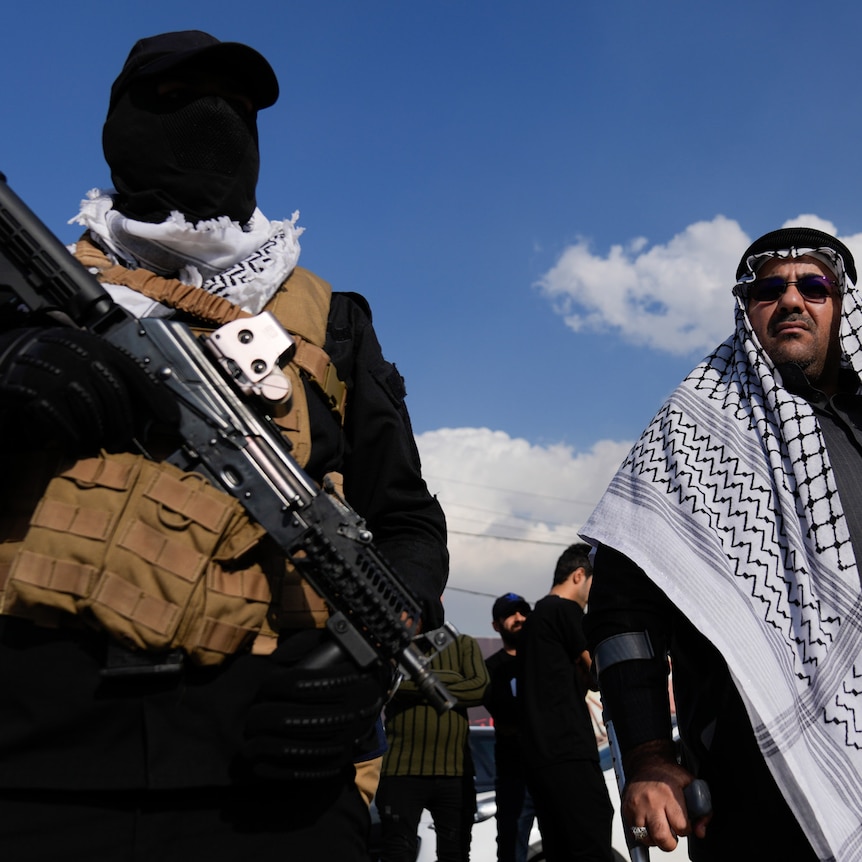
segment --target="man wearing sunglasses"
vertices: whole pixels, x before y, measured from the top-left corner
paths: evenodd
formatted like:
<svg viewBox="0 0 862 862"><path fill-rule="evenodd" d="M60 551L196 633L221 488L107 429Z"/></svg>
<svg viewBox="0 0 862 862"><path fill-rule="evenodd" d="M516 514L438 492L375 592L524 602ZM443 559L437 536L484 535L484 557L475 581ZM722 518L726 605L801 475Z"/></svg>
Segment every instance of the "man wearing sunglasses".
<svg viewBox="0 0 862 862"><path fill-rule="evenodd" d="M582 532L595 547L594 580L585 627L599 677L604 705L619 740L627 780L621 809L634 839L649 847L673 850L679 836L689 836L689 852L695 860L858 859L862 853L862 633L859 565L862 555L862 415L859 374L862 369L862 311L852 254L836 237L810 228L785 228L760 237L744 252L735 276L735 333L694 369L670 397L629 454ZM697 776L711 789L712 815L689 817L683 791ZM670 666L681 746L673 744L668 685Z"/></svg>
<svg viewBox="0 0 862 862"><path fill-rule="evenodd" d="M754 280L740 283L734 290L745 303L749 321L764 351L777 366L794 363L805 373L808 383L828 395L835 395L840 367L840 348L838 335L841 318L841 296L840 283L835 274L826 263L812 256L788 260L774 257L763 264Z"/></svg>

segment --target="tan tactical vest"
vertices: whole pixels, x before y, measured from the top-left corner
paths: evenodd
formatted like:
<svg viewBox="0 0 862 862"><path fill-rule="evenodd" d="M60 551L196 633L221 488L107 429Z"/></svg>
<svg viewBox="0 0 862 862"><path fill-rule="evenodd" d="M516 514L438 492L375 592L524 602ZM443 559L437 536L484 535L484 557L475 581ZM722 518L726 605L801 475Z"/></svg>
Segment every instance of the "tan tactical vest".
<svg viewBox="0 0 862 862"><path fill-rule="evenodd" d="M271 652L279 630L324 625L327 607L274 548L236 500L210 485L203 477L133 454L102 454L62 469L45 459L34 466L30 461L15 495L10 486L0 519L0 613L26 617L44 625L90 625L103 629L130 648L151 651L181 648L198 664L212 665L252 643L253 652ZM294 386L290 406L273 417L293 445L292 455L304 467L310 455L311 433L303 377L323 391L332 410L343 420L346 390L323 348L331 294L328 283L297 267L267 307L294 337L298 350L285 370ZM76 257L102 281L127 286L199 319L198 333L246 315L241 309L200 289L141 270L128 270L114 264L85 238L76 245Z"/></svg>

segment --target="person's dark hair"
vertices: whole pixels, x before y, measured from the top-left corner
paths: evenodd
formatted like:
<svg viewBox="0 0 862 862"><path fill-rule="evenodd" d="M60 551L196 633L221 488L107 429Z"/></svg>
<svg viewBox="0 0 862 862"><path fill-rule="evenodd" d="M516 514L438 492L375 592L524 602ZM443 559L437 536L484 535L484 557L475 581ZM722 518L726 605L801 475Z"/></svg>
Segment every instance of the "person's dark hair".
<svg viewBox="0 0 862 862"><path fill-rule="evenodd" d="M577 543L568 547L559 558L556 565L553 578L553 586L563 583L576 568L584 568L589 578L592 574L592 567L590 559L591 547L588 543Z"/></svg>

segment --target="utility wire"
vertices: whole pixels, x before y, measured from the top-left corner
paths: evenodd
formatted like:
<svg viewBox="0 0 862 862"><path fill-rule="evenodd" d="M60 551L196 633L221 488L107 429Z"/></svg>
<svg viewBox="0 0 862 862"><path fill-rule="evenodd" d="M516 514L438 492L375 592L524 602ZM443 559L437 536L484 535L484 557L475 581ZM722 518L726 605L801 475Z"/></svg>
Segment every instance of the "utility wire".
<svg viewBox="0 0 862 862"><path fill-rule="evenodd" d="M461 503L449 503L441 500L441 504L449 517L450 513L448 508L451 506L494 515L514 520L526 522L532 526L534 526L538 523L553 527L566 527L571 525L568 523L543 519L539 522L535 517L531 518L527 516L493 510ZM477 522L477 519L472 519L465 516L453 514L452 517L467 521Z"/></svg>
<svg viewBox="0 0 862 862"><path fill-rule="evenodd" d="M496 594L451 586L447 584L445 588L445 592L459 592L477 596L492 598L497 598Z"/></svg>
<svg viewBox="0 0 862 862"><path fill-rule="evenodd" d="M449 534L482 539L488 539L511 542L562 547L567 547L576 540L572 540L567 542L553 541L547 541L532 539L513 537L508 537L485 534L473 533L449 529Z"/></svg>
<svg viewBox="0 0 862 862"><path fill-rule="evenodd" d="M595 501L576 500L528 492L510 488L503 488L462 480L437 477L426 474L425 479L433 478L440 482L450 482L506 493L512 493L576 505L595 506ZM453 529L449 528L448 533L470 538L489 539L509 542L560 547L567 547L578 538L569 541L552 541L478 533ZM567 527L571 525L559 522L539 521L520 515L501 512L454 501L449 503L444 496L440 501L444 508L450 507L458 507L495 515L517 521L521 521L534 528L540 524L552 527ZM464 522L481 523L475 519L459 515L452 515ZM508 525L498 524L500 528Z"/></svg>
<svg viewBox="0 0 862 862"><path fill-rule="evenodd" d="M434 476L426 473L424 476L425 480L434 479L439 482L453 483L506 493L517 494L523 496L528 496L572 504L594 506L596 501L587 501L541 494L520 489L510 488L505 488L474 482L445 477Z"/></svg>

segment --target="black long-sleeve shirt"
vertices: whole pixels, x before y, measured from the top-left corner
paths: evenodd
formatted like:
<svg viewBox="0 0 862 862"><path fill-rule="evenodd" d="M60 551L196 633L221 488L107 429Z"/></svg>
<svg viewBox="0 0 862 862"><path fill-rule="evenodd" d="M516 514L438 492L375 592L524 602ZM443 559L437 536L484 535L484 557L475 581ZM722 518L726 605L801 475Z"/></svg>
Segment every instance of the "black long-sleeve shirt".
<svg viewBox="0 0 862 862"><path fill-rule="evenodd" d="M596 553L588 613L583 624L592 652L605 639L626 632L648 632L655 656L655 660L620 663L601 675L602 697L612 714L623 751L643 742L670 737L669 704L667 694L668 652L673 660L674 690L681 735L696 763L708 752L717 716L732 705L734 725L740 721L738 696L732 686L724 660L669 601L662 591L630 560L609 547L600 547ZM787 387L808 400L818 418L858 561L862 559L862 484L857 479L862 473L862 395L856 394L860 383L853 372L842 372L838 394L830 398L809 386L803 374L785 366L781 371Z"/></svg>
<svg viewBox="0 0 862 862"><path fill-rule="evenodd" d="M385 754L382 769L382 777L407 776L455 776L472 775L473 766L470 753L468 708L480 705L488 683L488 673L478 642L468 635L459 635L448 647L432 659L430 667L456 700L456 707L441 714L432 706L411 680L404 681L386 708L386 732L389 749Z"/></svg>
<svg viewBox="0 0 862 862"><path fill-rule="evenodd" d="M667 655L671 656L674 694L684 765L710 785L715 810L720 816L707 831L708 840L733 842L737 825L754 817L774 830L783 830L790 842L797 840L795 823L761 755L741 698L722 656L633 561L611 548L600 545L594 559L594 577L584 628L592 652L609 637L630 632L647 632L655 658L621 662L599 672L604 707L614 723L623 755L644 742L671 739ZM830 398L808 386L804 378L782 371L786 385L811 403L821 428L857 559L862 561L862 484L857 481L862 472L862 396L857 394L859 382L854 373L843 374L839 394ZM799 858L807 858L803 842L796 847Z"/></svg>

